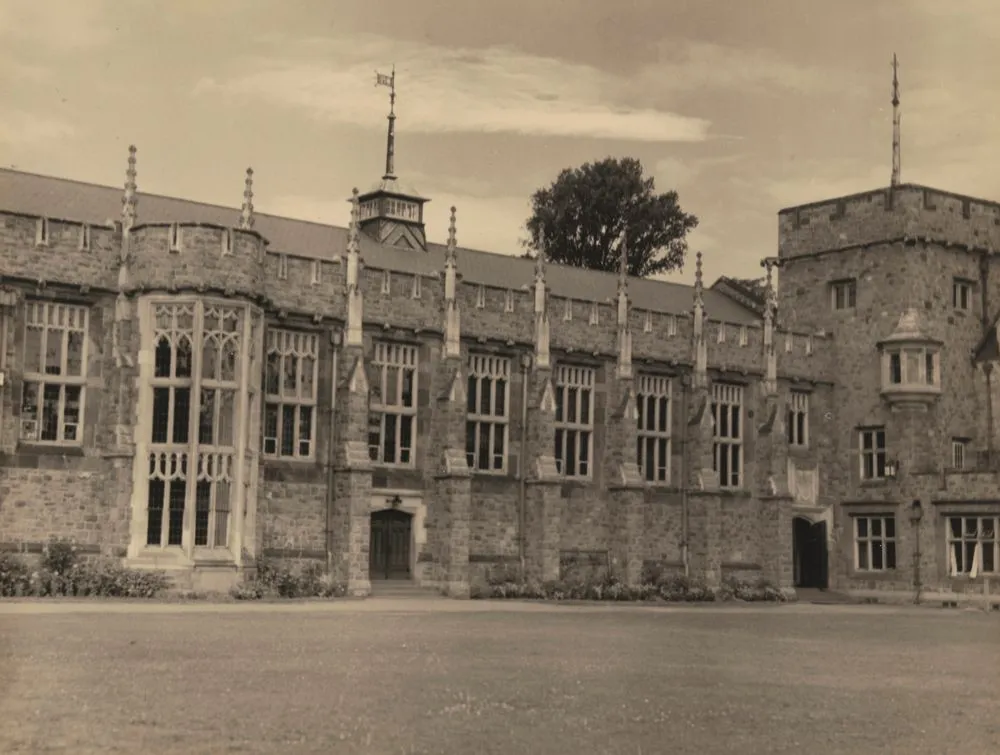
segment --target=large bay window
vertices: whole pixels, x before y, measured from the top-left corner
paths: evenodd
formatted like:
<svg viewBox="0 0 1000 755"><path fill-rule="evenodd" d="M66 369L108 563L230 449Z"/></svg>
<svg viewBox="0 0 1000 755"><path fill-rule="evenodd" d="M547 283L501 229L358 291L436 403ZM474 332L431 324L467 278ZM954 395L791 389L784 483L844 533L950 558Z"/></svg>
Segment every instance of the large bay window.
<svg viewBox="0 0 1000 755"><path fill-rule="evenodd" d="M265 403L263 438L263 451L266 456L307 460L314 458L316 423L317 381L319 337L315 334L269 328L267 335L264 387Z"/></svg>
<svg viewBox="0 0 1000 755"><path fill-rule="evenodd" d="M738 488L742 486L743 455L742 412L744 386L722 383L713 384L712 411L714 430L714 442L713 469L719 476L719 485L723 488Z"/></svg>
<svg viewBox="0 0 1000 755"><path fill-rule="evenodd" d="M509 416L509 388L511 359L505 357L477 354L470 356L467 395L466 450L468 465L473 471L503 473L506 469L506 456Z"/></svg>
<svg viewBox="0 0 1000 755"><path fill-rule="evenodd" d="M172 549L191 558L204 550L210 559L240 557L244 517L250 518L246 507L249 489L255 490L257 460L258 404L262 320L260 310L241 303L155 298L140 302L141 349L151 357L140 361L140 415L137 431L137 492L133 523L133 555Z"/></svg>
<svg viewBox="0 0 1000 755"><path fill-rule="evenodd" d="M82 441L89 317L88 309L83 306L52 302L27 301L26 306L23 385L20 416L20 440L29 442L60 445L79 445Z"/></svg>
<svg viewBox="0 0 1000 755"><path fill-rule="evenodd" d="M372 461L380 464L412 467L415 463L417 396L417 346L397 343L376 342L370 369L369 456Z"/></svg>
<svg viewBox="0 0 1000 755"><path fill-rule="evenodd" d="M556 409L555 424L555 456L557 468L562 475L569 478L588 478L592 475L591 460L593 456L593 438L594 424L593 415L595 372L593 368L561 364L556 371L555 388Z"/></svg>
<svg viewBox="0 0 1000 755"><path fill-rule="evenodd" d="M640 375L638 379L637 402L637 461L641 476L648 482L664 484L670 482L671 442L671 378L663 376Z"/></svg>

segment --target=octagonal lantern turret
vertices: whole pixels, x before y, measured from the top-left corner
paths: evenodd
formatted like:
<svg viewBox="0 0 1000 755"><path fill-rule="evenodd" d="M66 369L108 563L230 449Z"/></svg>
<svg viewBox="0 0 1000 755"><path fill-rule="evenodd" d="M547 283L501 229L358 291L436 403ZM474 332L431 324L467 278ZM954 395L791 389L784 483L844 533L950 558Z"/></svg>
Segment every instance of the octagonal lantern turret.
<svg viewBox="0 0 1000 755"><path fill-rule="evenodd" d="M908 409L925 410L936 402L941 392L940 359L941 341L929 337L922 329L918 310L910 308L902 314L893 333L878 344L881 355L881 396L893 409Z"/></svg>

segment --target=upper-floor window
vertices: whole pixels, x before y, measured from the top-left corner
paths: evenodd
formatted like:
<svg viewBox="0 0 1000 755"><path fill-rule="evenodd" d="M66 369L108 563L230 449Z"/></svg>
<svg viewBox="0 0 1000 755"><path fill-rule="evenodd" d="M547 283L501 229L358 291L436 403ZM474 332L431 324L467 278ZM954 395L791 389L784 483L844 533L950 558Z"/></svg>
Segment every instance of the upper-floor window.
<svg viewBox="0 0 1000 755"><path fill-rule="evenodd" d="M23 383L20 417L20 439L31 442L78 445L82 442L82 422L84 410L89 312L86 306L49 302L28 301L26 307Z"/></svg>
<svg viewBox="0 0 1000 755"><path fill-rule="evenodd" d="M315 285L322 283L322 264L320 260L313 260L311 264L311 283Z"/></svg>
<svg viewBox="0 0 1000 755"><path fill-rule="evenodd" d="M859 431L860 475L862 480L878 480L885 479L887 455L886 442L886 433L884 427L863 428Z"/></svg>
<svg viewBox="0 0 1000 755"><path fill-rule="evenodd" d="M856 282L854 279L833 282L830 287L831 293L831 302L833 310L841 310L854 309L856 306Z"/></svg>
<svg viewBox="0 0 1000 755"><path fill-rule="evenodd" d="M413 466L415 462L414 452L416 435L417 391L417 347L413 345L385 342L376 342L371 364L369 430L369 452L371 460L381 464L392 465Z"/></svg>
<svg viewBox="0 0 1000 755"><path fill-rule="evenodd" d="M472 354L469 363L467 402L466 442L467 461L470 468L476 471L501 473L505 471L509 420L509 393L510 359L496 356Z"/></svg>
<svg viewBox="0 0 1000 755"><path fill-rule="evenodd" d="M967 439L957 438L953 438L952 443L952 468L958 470L965 469L968 443Z"/></svg>
<svg viewBox="0 0 1000 755"><path fill-rule="evenodd" d="M971 309L973 285L970 281L956 278L953 282L953 307L958 310L966 311Z"/></svg>
<svg viewBox="0 0 1000 755"><path fill-rule="evenodd" d="M82 224L80 232L79 249L82 251L89 251L91 248L91 228L89 224Z"/></svg>
<svg viewBox="0 0 1000 755"><path fill-rule="evenodd" d="M593 434L594 426L593 415L595 372L594 368L566 365L562 365L556 370L555 389L556 410L555 423L555 457L558 470L566 477L577 478L589 478L591 474L591 460L593 456Z"/></svg>
<svg viewBox="0 0 1000 755"><path fill-rule="evenodd" d="M981 574L997 574L1000 570L1000 539L997 535L1000 524L1000 517L994 516L949 516L948 541L950 572L953 576L966 575L974 578Z"/></svg>
<svg viewBox="0 0 1000 755"><path fill-rule="evenodd" d="M895 520L894 516L856 516L854 520L855 560L855 569L859 571L881 571L894 570L896 566L896 551Z"/></svg>
<svg viewBox="0 0 1000 755"><path fill-rule="evenodd" d="M263 453L268 456L304 459L311 459L314 455L317 397L318 353L319 337L315 334L276 329L267 330L264 389L265 406L263 436Z"/></svg>
<svg viewBox="0 0 1000 755"><path fill-rule="evenodd" d="M723 488L738 488L742 485L743 453L742 418L743 386L723 383L713 384L712 413L714 428L713 469L719 476L719 485Z"/></svg>
<svg viewBox="0 0 1000 755"><path fill-rule="evenodd" d="M936 366L938 352L935 347L931 349L920 347L902 347L892 350L887 349L889 364L889 370L888 381L890 385L911 385L915 384L933 386L938 384L938 378Z"/></svg>
<svg viewBox="0 0 1000 755"><path fill-rule="evenodd" d="M663 376L639 375L636 398L638 419L637 459L640 473L646 481L657 483L668 483L670 479L671 457L671 378Z"/></svg>
<svg viewBox="0 0 1000 755"><path fill-rule="evenodd" d="M809 393L794 390L791 394L787 420L787 429L788 441L791 446L802 447L807 447L809 443L808 423L809 409Z"/></svg>

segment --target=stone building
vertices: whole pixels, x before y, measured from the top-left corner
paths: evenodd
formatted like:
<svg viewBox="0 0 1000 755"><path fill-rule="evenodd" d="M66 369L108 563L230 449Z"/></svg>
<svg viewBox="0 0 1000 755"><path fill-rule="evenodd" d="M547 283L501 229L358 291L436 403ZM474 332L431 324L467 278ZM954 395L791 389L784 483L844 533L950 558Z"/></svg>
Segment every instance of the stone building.
<svg viewBox="0 0 1000 755"><path fill-rule="evenodd" d="M894 181L888 188L779 212L779 256L766 260L766 298L728 279L704 286L699 255L694 287L571 268L459 247L455 210L443 245L427 241L422 196L402 186L391 168L369 192L354 195L348 229L259 214L253 206L252 171L247 171L242 210L138 193L134 147L122 190L0 169L0 548L35 553L51 538L72 539L84 550L114 554L131 566L166 569L180 585L210 590L229 586L260 557L322 561L357 594L369 592L372 580L406 579L462 596L490 564L518 563L532 579L554 580L578 562L605 564L633 583L649 562L717 584L727 576L764 577L781 586L960 593L979 589L1000 570L991 367L1000 352L990 291L999 281L1000 205Z"/></svg>

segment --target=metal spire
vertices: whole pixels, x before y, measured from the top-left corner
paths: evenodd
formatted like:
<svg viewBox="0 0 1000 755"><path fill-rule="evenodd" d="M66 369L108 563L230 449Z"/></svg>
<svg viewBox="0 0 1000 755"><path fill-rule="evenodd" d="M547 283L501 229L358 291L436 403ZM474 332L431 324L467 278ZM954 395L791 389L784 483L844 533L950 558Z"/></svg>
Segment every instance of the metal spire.
<svg viewBox="0 0 1000 755"><path fill-rule="evenodd" d="M891 185L894 186L898 185L900 181L900 143L901 137L900 133L901 117L899 109L900 102L899 93L898 70L898 61L894 52L892 61L893 75L892 101L893 111L893 144Z"/></svg>
<svg viewBox="0 0 1000 755"><path fill-rule="evenodd" d="M122 215L122 221L123 227L129 229L135 224L137 217L137 202L138 204L136 177L137 177L136 164L136 154L137 150L134 145L129 145L129 151L128 166L126 174L126 181L124 189Z"/></svg>
<svg viewBox="0 0 1000 755"><path fill-rule="evenodd" d="M253 179L253 169L248 167L246 173L244 196L244 201L242 207L240 222L240 228L245 229L252 229L255 221L254 214L252 185Z"/></svg>
<svg viewBox="0 0 1000 755"><path fill-rule="evenodd" d="M395 178L394 167L395 135L395 120L394 105L396 96L395 87L395 68L393 64L391 75L387 76L376 71L376 86L386 86L390 88L390 111L387 117L388 121L387 147L386 158L386 166L384 178Z"/></svg>

